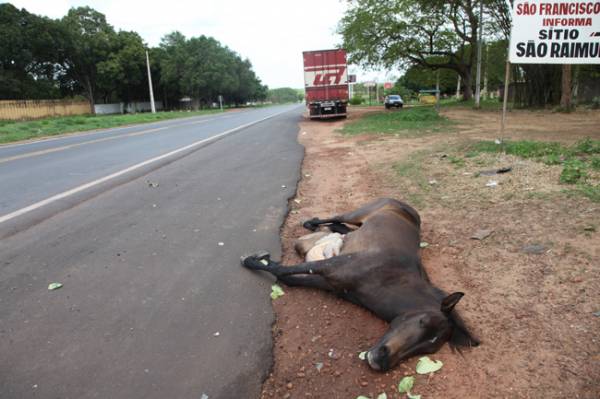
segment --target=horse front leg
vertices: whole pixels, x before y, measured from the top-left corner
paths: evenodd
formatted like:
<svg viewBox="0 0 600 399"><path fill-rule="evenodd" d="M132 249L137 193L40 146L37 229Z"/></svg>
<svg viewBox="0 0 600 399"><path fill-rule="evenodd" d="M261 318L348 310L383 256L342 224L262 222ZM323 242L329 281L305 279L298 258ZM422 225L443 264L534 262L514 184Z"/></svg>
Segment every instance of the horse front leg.
<svg viewBox="0 0 600 399"><path fill-rule="evenodd" d="M301 263L293 266L283 266L279 263L271 260L269 254L265 252L261 252L254 255L241 257L241 264L245 267L252 270L260 270L268 272L287 285L317 288L329 291L335 291L327 277L334 268L341 267L352 259L350 256L344 255L318 261Z"/></svg>

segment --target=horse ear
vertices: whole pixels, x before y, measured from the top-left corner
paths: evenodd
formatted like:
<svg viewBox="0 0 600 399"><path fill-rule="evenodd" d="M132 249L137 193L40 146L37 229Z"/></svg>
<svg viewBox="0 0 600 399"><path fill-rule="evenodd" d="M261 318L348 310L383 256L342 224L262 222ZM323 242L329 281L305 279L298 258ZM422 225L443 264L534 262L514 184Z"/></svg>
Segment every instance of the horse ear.
<svg viewBox="0 0 600 399"><path fill-rule="evenodd" d="M441 307L441 311L445 314L449 315L452 311L456 305L464 295L464 293L460 292L456 292L449 295L442 300Z"/></svg>

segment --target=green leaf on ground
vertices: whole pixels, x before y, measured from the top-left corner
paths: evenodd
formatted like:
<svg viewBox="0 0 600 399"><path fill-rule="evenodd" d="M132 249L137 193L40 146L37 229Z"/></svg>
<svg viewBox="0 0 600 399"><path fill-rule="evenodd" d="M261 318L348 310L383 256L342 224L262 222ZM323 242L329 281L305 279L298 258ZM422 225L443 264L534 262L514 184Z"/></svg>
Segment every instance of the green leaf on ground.
<svg viewBox="0 0 600 399"><path fill-rule="evenodd" d="M421 399L421 395L411 394L410 392L408 393L407 394L408 398L411 399Z"/></svg>
<svg viewBox="0 0 600 399"><path fill-rule="evenodd" d="M279 285L276 284L271 286L272 290L270 295L273 300L274 300L284 295L285 294L283 290Z"/></svg>
<svg viewBox="0 0 600 399"><path fill-rule="evenodd" d="M429 243L425 242L421 242L420 244L420 248L425 248L429 246Z"/></svg>
<svg viewBox="0 0 600 399"><path fill-rule="evenodd" d="M401 393L408 393L412 388L414 384L415 378L412 376L403 377L398 386L398 391Z"/></svg>
<svg viewBox="0 0 600 399"><path fill-rule="evenodd" d="M425 356L420 358L416 366L416 372L419 374L427 374L435 372L442 368L443 364L441 361L433 361L427 356Z"/></svg>
<svg viewBox="0 0 600 399"><path fill-rule="evenodd" d="M385 392L380 394L377 396L377 399L387 399L387 395Z"/></svg>
<svg viewBox="0 0 600 399"><path fill-rule="evenodd" d="M50 283L48 287L48 290L56 290L62 287L63 285L60 283L56 283L56 282L54 283Z"/></svg>
<svg viewBox="0 0 600 399"><path fill-rule="evenodd" d="M363 361L366 359L367 353L366 351L362 351L364 352L360 352L358 356L360 360L364 360Z"/></svg>

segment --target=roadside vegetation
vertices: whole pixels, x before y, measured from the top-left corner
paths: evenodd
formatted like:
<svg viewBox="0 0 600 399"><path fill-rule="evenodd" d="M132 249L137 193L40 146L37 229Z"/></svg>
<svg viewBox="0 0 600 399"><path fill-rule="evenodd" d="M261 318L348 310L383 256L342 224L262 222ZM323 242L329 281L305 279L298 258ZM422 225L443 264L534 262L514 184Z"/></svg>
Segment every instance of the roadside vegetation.
<svg viewBox="0 0 600 399"><path fill-rule="evenodd" d="M175 112L142 113L119 115L106 115L100 116L84 115L50 118L38 120L26 121L0 121L0 144L49 136L57 135L65 133L87 131L97 129L111 128L120 126L154 122L178 118L202 115L219 112L218 110L203 110L190 112L181 111Z"/></svg>
<svg viewBox="0 0 600 399"><path fill-rule="evenodd" d="M390 110L367 114L362 118L350 123L345 124L341 130L343 134L353 135L366 133L383 134L392 134L409 137L419 135L441 132L446 132L452 128L453 123L447 118L437 113L434 107L427 106L422 107L406 108L398 110Z"/></svg>
<svg viewBox="0 0 600 399"><path fill-rule="evenodd" d="M84 97L93 109L93 104L144 101L148 98L148 85L146 65L146 50L148 50L156 99L169 109L181 107L182 99L194 108L204 108L218 102L221 95L225 104L238 105L265 100L268 89L256 75L250 61L213 38L208 36L186 37L178 31L166 32L158 46L149 48L140 35L132 31L117 30L110 24L105 15L87 6L71 8L60 20L34 14L5 2L0 7L0 99L64 99Z"/></svg>
<svg viewBox="0 0 600 399"><path fill-rule="evenodd" d="M587 138L569 147L556 142L524 141L508 141L497 144L493 141L482 141L467 145L465 157L475 157L482 153L500 153L514 155L524 159L531 159L549 166L558 165L562 167L559 178L561 184L574 186L574 188L565 191L576 191L596 202L600 202L600 140L594 140Z"/></svg>
<svg viewBox="0 0 600 399"><path fill-rule="evenodd" d="M554 142L545 142L525 140L500 142L490 141L479 141L456 144L452 146L438 145L431 149L413 152L402 161L394 163L392 167L408 200L417 206L426 207L435 204L440 204L451 208L464 206L470 202L479 204L487 202L539 199L551 199L561 195L585 197L594 202L600 202L600 140L584 139L570 146ZM502 168L508 168L507 172L495 173Z"/></svg>
<svg viewBox="0 0 600 399"><path fill-rule="evenodd" d="M475 109L475 99L465 100L458 100L454 98L449 98L440 100L440 107L459 107ZM502 109L502 103L501 99L495 98L496 99L488 98L482 98L480 102L480 110L498 111ZM512 108L512 104L510 102L507 107Z"/></svg>

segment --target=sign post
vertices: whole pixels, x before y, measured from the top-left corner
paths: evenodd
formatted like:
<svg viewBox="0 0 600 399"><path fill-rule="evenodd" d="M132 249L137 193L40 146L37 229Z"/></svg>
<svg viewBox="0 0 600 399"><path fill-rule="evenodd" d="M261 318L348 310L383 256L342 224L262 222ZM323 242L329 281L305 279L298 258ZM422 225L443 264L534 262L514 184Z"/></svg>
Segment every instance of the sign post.
<svg viewBox="0 0 600 399"><path fill-rule="evenodd" d="M514 64L600 64L600 0L577 1L567 0L546 0L542 1L522 0L515 0L512 11L512 25L506 73L501 131L504 134L508 88L509 66Z"/></svg>

